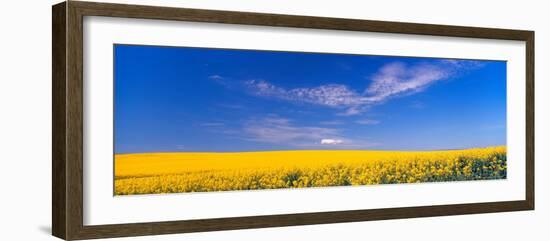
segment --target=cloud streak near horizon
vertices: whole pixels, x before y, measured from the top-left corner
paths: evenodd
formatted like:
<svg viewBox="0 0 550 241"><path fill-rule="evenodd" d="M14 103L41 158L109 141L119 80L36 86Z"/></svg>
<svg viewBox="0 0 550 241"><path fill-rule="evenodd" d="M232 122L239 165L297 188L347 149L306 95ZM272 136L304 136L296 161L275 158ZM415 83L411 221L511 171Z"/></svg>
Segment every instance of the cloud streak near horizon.
<svg viewBox="0 0 550 241"><path fill-rule="evenodd" d="M326 146L331 146L334 148L364 148L377 145L376 144L362 140L353 140L348 138L344 138L340 129L334 128L319 127L313 126L304 126L293 123L291 119L283 118L275 116L248 120L243 127L242 132L245 140L273 144L282 144L297 147L308 148Z"/></svg>

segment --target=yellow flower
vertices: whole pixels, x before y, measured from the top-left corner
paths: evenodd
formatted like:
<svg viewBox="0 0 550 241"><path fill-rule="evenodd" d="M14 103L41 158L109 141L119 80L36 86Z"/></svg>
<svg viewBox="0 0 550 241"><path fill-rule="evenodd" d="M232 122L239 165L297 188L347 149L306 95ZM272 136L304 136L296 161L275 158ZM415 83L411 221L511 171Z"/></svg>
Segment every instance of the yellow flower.
<svg viewBox="0 0 550 241"><path fill-rule="evenodd" d="M164 153L142 154L123 154L115 156L115 191L117 195L160 193L195 192L285 188L292 188L399 183L432 182L437 181L456 181L506 178L506 146L448 151L407 152L393 151L289 151L233 153Z"/></svg>

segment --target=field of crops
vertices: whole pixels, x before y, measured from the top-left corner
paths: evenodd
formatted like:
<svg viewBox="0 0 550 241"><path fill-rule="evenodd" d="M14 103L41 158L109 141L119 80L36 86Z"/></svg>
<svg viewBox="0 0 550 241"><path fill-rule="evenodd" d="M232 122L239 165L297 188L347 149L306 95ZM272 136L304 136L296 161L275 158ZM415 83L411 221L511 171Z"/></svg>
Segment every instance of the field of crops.
<svg viewBox="0 0 550 241"><path fill-rule="evenodd" d="M345 150L248 152L216 153L163 153L119 154L115 155L115 195L197 192L315 187L358 185L454 181L500 179L506 179L506 147L494 147L460 150L414 152L392 151L353 151Z"/></svg>

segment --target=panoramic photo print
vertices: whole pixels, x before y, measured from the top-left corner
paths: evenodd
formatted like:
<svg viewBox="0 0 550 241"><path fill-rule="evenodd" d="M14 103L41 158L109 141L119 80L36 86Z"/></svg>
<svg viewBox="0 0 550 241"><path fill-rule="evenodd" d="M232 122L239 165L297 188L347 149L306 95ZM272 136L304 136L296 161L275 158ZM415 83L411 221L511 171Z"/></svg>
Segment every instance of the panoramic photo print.
<svg viewBox="0 0 550 241"><path fill-rule="evenodd" d="M115 44L114 50L114 195L233 191L410 183L468 181L506 179L506 62L502 61L296 52L132 45Z"/></svg>

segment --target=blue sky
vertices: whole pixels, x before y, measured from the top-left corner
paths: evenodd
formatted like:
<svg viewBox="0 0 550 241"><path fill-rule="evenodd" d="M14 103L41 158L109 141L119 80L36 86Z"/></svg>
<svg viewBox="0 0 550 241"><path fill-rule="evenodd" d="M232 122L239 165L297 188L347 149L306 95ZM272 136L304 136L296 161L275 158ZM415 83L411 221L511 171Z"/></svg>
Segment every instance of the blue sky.
<svg viewBox="0 0 550 241"><path fill-rule="evenodd" d="M219 152L309 149L353 149L418 150L455 149L506 144L506 61L492 61L311 53L171 47L115 45L115 137L115 153L212 151Z"/></svg>

